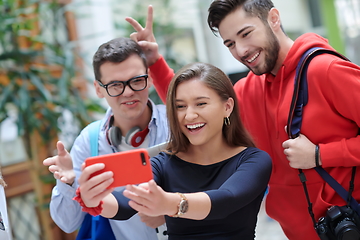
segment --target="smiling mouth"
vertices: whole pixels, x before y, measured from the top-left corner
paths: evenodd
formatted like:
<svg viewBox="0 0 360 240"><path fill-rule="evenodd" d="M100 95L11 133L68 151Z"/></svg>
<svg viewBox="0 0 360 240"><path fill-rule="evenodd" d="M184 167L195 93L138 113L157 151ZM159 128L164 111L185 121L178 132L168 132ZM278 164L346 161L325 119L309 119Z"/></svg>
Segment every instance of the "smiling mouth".
<svg viewBox="0 0 360 240"><path fill-rule="evenodd" d="M247 60L245 60L249 63L251 63L255 61L260 54L260 52L257 53L251 58Z"/></svg>
<svg viewBox="0 0 360 240"><path fill-rule="evenodd" d="M205 123L202 123L200 124L186 125L186 128L191 131L195 131L201 129L204 125L205 127Z"/></svg>
<svg viewBox="0 0 360 240"><path fill-rule="evenodd" d="M132 101L130 102L126 102L123 104L127 105L131 105L136 103L136 101Z"/></svg>

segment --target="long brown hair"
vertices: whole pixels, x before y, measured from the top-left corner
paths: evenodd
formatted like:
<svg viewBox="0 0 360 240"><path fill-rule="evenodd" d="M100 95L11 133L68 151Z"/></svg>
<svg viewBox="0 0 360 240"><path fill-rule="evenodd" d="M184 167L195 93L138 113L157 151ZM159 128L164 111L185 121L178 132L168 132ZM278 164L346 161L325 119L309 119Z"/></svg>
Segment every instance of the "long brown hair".
<svg viewBox="0 0 360 240"><path fill-rule="evenodd" d="M188 147L190 143L186 136L182 133L179 126L180 124L177 117L176 98L176 91L179 84L186 81L196 78L203 82L207 87L215 91L223 101L227 101L230 97L234 99L234 109L229 117L230 121L230 125L224 125L222 130L226 143L230 146L244 146L246 147L255 146L254 142L244 127L240 119L239 106L233 86L227 75L218 68L210 64L204 63L196 62L187 65L180 69L173 78L169 86L166 103L167 114L170 130L170 141L167 148L168 152L174 154L181 152L187 151Z"/></svg>

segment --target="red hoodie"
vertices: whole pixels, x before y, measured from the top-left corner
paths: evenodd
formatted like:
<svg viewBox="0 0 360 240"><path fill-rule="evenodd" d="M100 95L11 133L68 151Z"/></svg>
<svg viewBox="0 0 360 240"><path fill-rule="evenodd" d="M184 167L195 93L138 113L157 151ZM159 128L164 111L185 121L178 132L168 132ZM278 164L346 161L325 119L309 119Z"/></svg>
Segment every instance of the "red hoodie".
<svg viewBox="0 0 360 240"><path fill-rule="evenodd" d="M319 239L314 229L312 221L308 212L308 207L303 188L298 176L298 170L290 167L287 159L283 152L282 143L288 139L285 129L293 92L295 72L296 67L303 53L310 48L315 47L331 48L326 39L311 33L300 36L294 43L276 76L270 73L258 76L250 72L248 76L237 82L234 86L239 102L242 121L253 137L258 147L271 155L273 162L272 175L269 184L269 193L266 199L266 208L268 215L279 222L288 238L292 240ZM360 124L360 68L356 65L329 54L323 54L316 57L311 61L308 71L308 90L309 100L304 109L301 132L315 144L319 144L322 165L345 189L349 188L352 166L360 165L360 136L357 136ZM314 169L304 170L307 179L306 183L316 220L325 214L327 208L332 205L343 205L347 204L334 191L330 186L325 183ZM172 70L167 67L162 59L150 67L150 74L161 97L164 101L168 83L173 75ZM358 168L355 180L355 187L353 196L360 201L360 168Z"/></svg>

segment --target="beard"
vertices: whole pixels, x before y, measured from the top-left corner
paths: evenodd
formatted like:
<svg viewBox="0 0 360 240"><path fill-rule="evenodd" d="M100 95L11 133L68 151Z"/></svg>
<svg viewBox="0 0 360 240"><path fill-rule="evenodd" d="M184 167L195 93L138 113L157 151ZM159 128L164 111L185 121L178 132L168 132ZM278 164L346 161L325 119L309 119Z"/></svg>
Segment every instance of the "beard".
<svg viewBox="0 0 360 240"><path fill-rule="evenodd" d="M267 37L268 41L266 45L263 49L263 51L265 55L265 61L263 65L251 68L252 67L247 67L256 75L261 75L267 73L271 73L271 72L274 68L277 62L278 57L280 48L280 45L278 40L274 33L272 31L269 25L267 23L265 24L267 31Z"/></svg>

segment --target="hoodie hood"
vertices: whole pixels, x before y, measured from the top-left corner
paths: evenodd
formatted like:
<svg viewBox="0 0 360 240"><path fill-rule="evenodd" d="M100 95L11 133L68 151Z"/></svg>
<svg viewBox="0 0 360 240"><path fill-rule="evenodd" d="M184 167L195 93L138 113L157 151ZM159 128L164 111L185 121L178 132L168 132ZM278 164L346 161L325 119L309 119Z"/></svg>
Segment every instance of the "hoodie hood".
<svg viewBox="0 0 360 240"><path fill-rule="evenodd" d="M270 73L267 73L257 77L254 73L250 72L247 77L248 82L247 86L243 88L244 95L249 96L248 92L252 92L256 96L252 106L256 106L255 100L263 103L263 106L258 106L260 110L264 106L264 115L261 116L263 123L256 126L258 129L261 125L268 126L268 129L273 129L271 136L268 137L276 145L281 145L287 136L284 130L287 120L287 116L293 92L293 86L295 74L295 70L302 55L309 49L315 47L320 47L329 49L333 49L325 38L313 33L307 33L297 38L294 42L286 56L280 68L275 76ZM250 131L253 136L259 136L268 130L250 129L253 121L256 117L260 117L258 112L256 116L248 116L249 120L246 126ZM269 146L268 141L260 139L256 139L259 146L267 146L261 149L267 151L271 151L272 147ZM248 115L250 110L243 106L241 106L244 112ZM281 151L277 156L271 155L276 158L282 158L283 154ZM259 91L259 89L263 89L263 91ZM249 97L245 97L248 101ZM248 117L243 116L243 119ZM287 114L282 114L284 112Z"/></svg>
<svg viewBox="0 0 360 240"><path fill-rule="evenodd" d="M264 93L267 100L268 98L266 105L271 105L268 99L273 99L275 104L274 109L276 110L273 113L275 117L275 122L278 123L279 122L280 106L286 97L288 93L288 84L293 84L294 78L294 73L297 66L303 54L309 49L313 47L332 48L328 43L327 39L313 33L307 33L297 38L287 54L285 59L281 67L275 76L270 73L266 74L266 81L268 84ZM282 129L283 128L275 123L276 134L276 138L279 138L279 134Z"/></svg>
<svg viewBox="0 0 360 240"><path fill-rule="evenodd" d="M296 39L293 45L287 55L285 59L279 72L280 73L286 76L292 71L295 69L303 53L307 51L309 49L315 47L320 47L334 50L329 44L327 39L324 38L314 33L307 33L302 35L297 39Z"/></svg>

